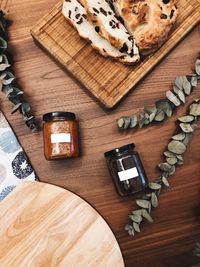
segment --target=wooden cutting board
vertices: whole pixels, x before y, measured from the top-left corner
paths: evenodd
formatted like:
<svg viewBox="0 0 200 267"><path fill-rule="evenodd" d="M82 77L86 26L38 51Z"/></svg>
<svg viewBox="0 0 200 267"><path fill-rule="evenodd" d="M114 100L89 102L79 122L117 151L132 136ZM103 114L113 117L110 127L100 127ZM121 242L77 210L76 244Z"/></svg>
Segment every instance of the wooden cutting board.
<svg viewBox="0 0 200 267"><path fill-rule="evenodd" d="M68 191L52 185L35 182L24 182L18 186L7 198L0 203L0 266L5 267L103 267L124 267L123 259L117 242L112 232L106 223L98 213L87 203L83 199Z"/></svg>
<svg viewBox="0 0 200 267"><path fill-rule="evenodd" d="M76 31L65 19L61 13L62 2L60 2L45 16L35 25L31 31L31 33L36 40L67 70L80 81L79 82L107 108L112 108L160 61L200 20L200 5L198 0L178 0L179 16L175 27L166 43L153 55L144 59L136 66L126 66L121 63L103 57L99 55L87 44L85 40L80 39Z"/></svg>

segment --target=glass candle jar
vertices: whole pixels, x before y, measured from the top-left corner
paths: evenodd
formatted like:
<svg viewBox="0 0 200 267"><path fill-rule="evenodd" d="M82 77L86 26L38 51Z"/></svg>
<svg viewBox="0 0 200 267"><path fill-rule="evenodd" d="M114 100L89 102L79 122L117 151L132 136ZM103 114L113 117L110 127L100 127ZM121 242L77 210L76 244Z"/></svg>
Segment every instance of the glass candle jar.
<svg viewBox="0 0 200 267"><path fill-rule="evenodd" d="M118 192L121 196L126 196L140 191L146 188L148 184L148 180L144 169L138 153L134 150L135 144L129 144L124 146L123 146L107 152L104 154L106 158L108 167L112 178L115 184L116 188Z"/></svg>
<svg viewBox="0 0 200 267"><path fill-rule="evenodd" d="M43 127L44 150L45 158L48 160L60 159L69 158L74 158L78 157L79 153L78 142L78 126L75 114L70 112L53 112L44 114L43 119L44 122Z"/></svg>

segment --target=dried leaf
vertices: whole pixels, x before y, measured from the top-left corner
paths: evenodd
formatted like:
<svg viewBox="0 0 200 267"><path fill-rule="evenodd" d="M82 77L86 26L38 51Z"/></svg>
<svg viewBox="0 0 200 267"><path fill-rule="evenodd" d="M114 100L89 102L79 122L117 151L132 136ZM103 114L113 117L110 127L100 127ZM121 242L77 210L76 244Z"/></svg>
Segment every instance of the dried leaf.
<svg viewBox="0 0 200 267"><path fill-rule="evenodd" d="M154 208L158 207L158 199L155 193L153 191L151 199L151 203Z"/></svg>
<svg viewBox="0 0 200 267"><path fill-rule="evenodd" d="M178 94L179 99L184 103L185 103L185 93L184 95L183 91L179 90L177 96Z"/></svg>
<svg viewBox="0 0 200 267"><path fill-rule="evenodd" d="M133 223L133 227L136 232L140 232L140 228L138 224L134 222Z"/></svg>
<svg viewBox="0 0 200 267"><path fill-rule="evenodd" d="M198 75L200 75L200 59L197 59L195 65L195 70Z"/></svg>
<svg viewBox="0 0 200 267"><path fill-rule="evenodd" d="M183 76L177 76L174 82L174 84L179 90L183 90Z"/></svg>
<svg viewBox="0 0 200 267"><path fill-rule="evenodd" d="M155 121L160 122L164 120L165 116L165 115L164 111L160 110L159 110L156 115L154 119Z"/></svg>
<svg viewBox="0 0 200 267"><path fill-rule="evenodd" d="M161 188L161 185L157 183L153 182L150 182L148 186L149 188L153 190L157 190Z"/></svg>
<svg viewBox="0 0 200 267"><path fill-rule="evenodd" d="M185 137L185 133L180 133L172 137L173 140L182 141Z"/></svg>
<svg viewBox="0 0 200 267"><path fill-rule="evenodd" d="M175 165L170 166L172 167L169 173L170 176L174 174L176 169L175 166Z"/></svg>
<svg viewBox="0 0 200 267"><path fill-rule="evenodd" d="M195 103L190 106L190 110L189 114L195 116L200 116L200 104L197 104Z"/></svg>
<svg viewBox="0 0 200 267"><path fill-rule="evenodd" d="M158 165L158 166L161 170L166 172L170 172L170 171L172 167L170 164L166 163L162 163Z"/></svg>
<svg viewBox="0 0 200 267"><path fill-rule="evenodd" d="M180 122L187 123L194 121L194 116L190 115L186 115L186 116L179 117L178 119Z"/></svg>
<svg viewBox="0 0 200 267"><path fill-rule="evenodd" d="M195 76L191 78L191 82L190 82L193 87L196 87L197 85L197 83L198 81L196 76Z"/></svg>
<svg viewBox="0 0 200 267"><path fill-rule="evenodd" d="M133 214L135 215L131 215L129 216L132 221L139 223L142 221L142 216L140 215Z"/></svg>
<svg viewBox="0 0 200 267"><path fill-rule="evenodd" d="M180 128L181 128L183 132L187 133L191 133L195 131L194 130L189 123L180 123Z"/></svg>
<svg viewBox="0 0 200 267"><path fill-rule="evenodd" d="M129 119L131 119L129 127L132 128L136 127L138 122L138 120L136 115L134 115Z"/></svg>
<svg viewBox="0 0 200 267"><path fill-rule="evenodd" d="M119 128L123 128L124 123L124 119L122 118L121 118L117 120L117 124Z"/></svg>
<svg viewBox="0 0 200 267"><path fill-rule="evenodd" d="M159 110L161 110L169 117L171 117L172 113L172 108L170 102L166 99L161 100L157 101L155 105L157 106L155 107Z"/></svg>
<svg viewBox="0 0 200 267"><path fill-rule="evenodd" d="M150 202L148 200L138 199L140 200L136 200L137 205L141 207L146 209L149 208Z"/></svg>
<svg viewBox="0 0 200 267"><path fill-rule="evenodd" d="M171 165L175 165L177 162L178 161L176 157L171 157L173 158L167 158L167 163Z"/></svg>
<svg viewBox="0 0 200 267"><path fill-rule="evenodd" d="M167 178L163 176L162 179L163 184L167 187L169 188L170 186L168 181Z"/></svg>
<svg viewBox="0 0 200 267"><path fill-rule="evenodd" d="M186 149L186 147L182 142L173 140L174 141L171 141L168 145L168 150L174 153L179 155L184 153Z"/></svg>
<svg viewBox="0 0 200 267"><path fill-rule="evenodd" d="M147 210L143 209L142 214L142 215L145 219L151 223L153 222L153 220L149 213L148 214Z"/></svg>
<svg viewBox="0 0 200 267"><path fill-rule="evenodd" d="M10 64L6 64L2 63L4 64L0 64L0 71L4 71L5 70L9 67L10 67Z"/></svg>
<svg viewBox="0 0 200 267"><path fill-rule="evenodd" d="M173 103L176 107L180 105L181 103L179 99L170 91L167 91L166 96L168 100L169 98L169 101Z"/></svg>
<svg viewBox="0 0 200 267"><path fill-rule="evenodd" d="M190 83L186 77L187 76L183 76L183 88L186 95L190 95L192 87Z"/></svg>
<svg viewBox="0 0 200 267"><path fill-rule="evenodd" d="M171 158L172 156L172 158L176 156L175 154L169 151L165 151L164 154L165 156Z"/></svg>
<svg viewBox="0 0 200 267"><path fill-rule="evenodd" d="M16 104L12 110L11 114L12 113L13 114L18 110L19 110L22 104L21 103L17 103L19 104Z"/></svg>
<svg viewBox="0 0 200 267"><path fill-rule="evenodd" d="M136 210L132 212L132 214L137 215L142 215L142 210L144 209L138 209L140 210Z"/></svg>

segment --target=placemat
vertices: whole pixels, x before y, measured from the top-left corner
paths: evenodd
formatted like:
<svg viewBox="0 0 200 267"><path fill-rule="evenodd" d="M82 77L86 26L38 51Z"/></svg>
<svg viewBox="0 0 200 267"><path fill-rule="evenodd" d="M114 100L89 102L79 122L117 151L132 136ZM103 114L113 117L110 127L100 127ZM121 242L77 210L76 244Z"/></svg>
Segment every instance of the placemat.
<svg viewBox="0 0 200 267"><path fill-rule="evenodd" d="M6 197L15 187L18 184L25 180L28 181L33 181L38 180L32 167L25 153L19 143L14 133L5 117L0 110L0 201Z"/></svg>

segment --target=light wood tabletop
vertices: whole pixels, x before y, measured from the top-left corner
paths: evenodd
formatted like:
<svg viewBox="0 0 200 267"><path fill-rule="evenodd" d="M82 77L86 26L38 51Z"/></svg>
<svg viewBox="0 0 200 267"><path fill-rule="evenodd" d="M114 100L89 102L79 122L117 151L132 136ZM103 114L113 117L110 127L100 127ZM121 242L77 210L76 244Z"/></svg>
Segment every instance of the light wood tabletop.
<svg viewBox="0 0 200 267"><path fill-rule="evenodd" d="M127 267L190 267L193 262L193 251L196 242L200 240L200 144L199 140L200 130L198 129L184 157L184 165L178 168L174 176L170 179L171 189L163 191L160 198L159 207L153 212L154 224L145 223L142 228L142 232L133 238L128 236L124 229L124 225L129 221L128 216L130 212L136 208L135 200L139 195L126 198L118 196L108 172L104 157L104 152L124 144L135 142L137 150L140 154L149 179L152 180L158 176L159 172L156 165L162 161L161 155L165 150L169 139L176 130L175 120L178 116L186 113L188 105L194 97L200 96L200 85L190 96L185 107L181 107L174 116L161 124L135 131L119 132L116 126L116 119L123 115L135 114L145 106L153 104L157 100L163 98L176 76L192 73L192 68L200 50L200 30L199 25L160 63L154 69L114 110L109 111L104 109L73 79L65 72L43 51L35 44L30 34L30 30L36 22L56 4L58 0L39 0L35 1L23 0L8 0L8 6L10 13L9 17L14 21L9 29L10 39L10 46L14 55L14 69L19 83L24 90L36 116L42 122L42 115L48 111L63 110L75 112L79 118L82 153L80 158L66 161L48 162L43 155L43 142L42 131L34 134L29 132L19 114L11 115L11 104L6 100L4 95L0 94L1 108L7 117L41 181L60 186L70 190L84 198L101 214L111 227L121 247L125 262Z"/></svg>

